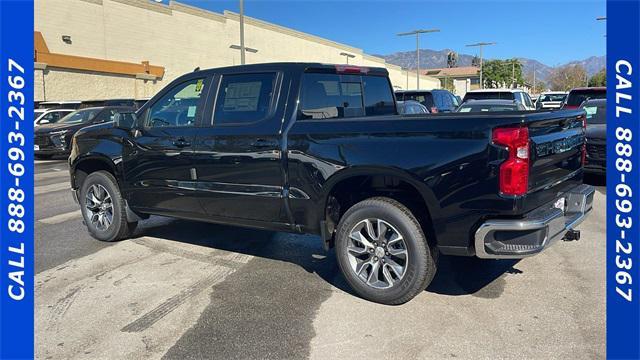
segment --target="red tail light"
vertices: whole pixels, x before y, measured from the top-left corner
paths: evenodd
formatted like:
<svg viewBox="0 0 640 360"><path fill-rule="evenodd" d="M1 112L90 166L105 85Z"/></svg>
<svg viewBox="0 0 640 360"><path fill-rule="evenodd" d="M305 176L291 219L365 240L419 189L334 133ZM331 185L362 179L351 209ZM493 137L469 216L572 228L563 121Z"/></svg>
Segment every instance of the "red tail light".
<svg viewBox="0 0 640 360"><path fill-rule="evenodd" d="M366 74L369 72L369 68L356 66L342 65L335 65L336 71L337 73L354 74Z"/></svg>
<svg viewBox="0 0 640 360"><path fill-rule="evenodd" d="M509 154L508 159L500 165L499 178L499 186L501 195L518 196L526 194L528 187L529 165L529 132L527 127L510 127L508 128L497 128L493 130L492 141L497 145L501 145L507 147Z"/></svg>
<svg viewBox="0 0 640 360"><path fill-rule="evenodd" d="M433 113L438 113L438 108L434 106L430 108L430 112Z"/></svg>

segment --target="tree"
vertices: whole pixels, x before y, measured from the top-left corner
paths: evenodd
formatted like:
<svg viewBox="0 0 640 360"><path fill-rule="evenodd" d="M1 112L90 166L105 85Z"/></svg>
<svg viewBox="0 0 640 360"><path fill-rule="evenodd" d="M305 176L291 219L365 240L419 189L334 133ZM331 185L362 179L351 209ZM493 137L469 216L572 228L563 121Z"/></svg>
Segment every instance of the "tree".
<svg viewBox="0 0 640 360"><path fill-rule="evenodd" d="M553 70L548 80L550 85L553 90L562 91L567 91L574 88L584 86L587 84L587 74L584 68L580 65L576 64L577 65L566 65Z"/></svg>
<svg viewBox="0 0 640 360"><path fill-rule="evenodd" d="M516 59L510 59L506 60L489 60L483 64L483 80L485 88L495 88L517 86L523 85L525 83L522 72L522 64Z"/></svg>
<svg viewBox="0 0 640 360"><path fill-rule="evenodd" d="M588 85L591 87L606 86L606 69L604 68L601 70L592 77L590 79Z"/></svg>

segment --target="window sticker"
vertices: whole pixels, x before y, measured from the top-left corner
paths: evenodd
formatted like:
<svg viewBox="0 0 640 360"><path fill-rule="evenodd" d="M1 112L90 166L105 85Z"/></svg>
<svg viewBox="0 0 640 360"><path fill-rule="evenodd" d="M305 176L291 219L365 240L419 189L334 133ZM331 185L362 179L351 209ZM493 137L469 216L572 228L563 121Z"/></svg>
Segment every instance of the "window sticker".
<svg viewBox="0 0 640 360"><path fill-rule="evenodd" d="M191 117L189 118L195 117L196 111L196 106L189 106L188 109L187 117Z"/></svg>
<svg viewBox="0 0 640 360"><path fill-rule="evenodd" d="M196 86L195 91L197 92L201 92L203 85L203 79L199 79L196 84Z"/></svg>

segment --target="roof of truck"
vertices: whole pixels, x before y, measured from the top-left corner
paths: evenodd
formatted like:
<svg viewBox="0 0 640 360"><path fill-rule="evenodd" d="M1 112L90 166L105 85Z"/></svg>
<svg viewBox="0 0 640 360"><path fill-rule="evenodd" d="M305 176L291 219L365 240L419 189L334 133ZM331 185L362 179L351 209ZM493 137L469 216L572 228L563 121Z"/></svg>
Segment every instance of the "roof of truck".
<svg viewBox="0 0 640 360"><path fill-rule="evenodd" d="M198 69L193 73L209 73L219 71L223 71L227 72L231 71L262 70L270 70L287 68L299 71L304 71L308 69L326 70L333 71L338 69L347 70L352 70L361 69L365 72L370 72L374 71L378 73L383 73L388 75L388 71L386 68L380 67L361 66L349 64L335 64L306 62L272 62L270 63L261 63L255 64L237 65L224 67L204 69L200 70Z"/></svg>

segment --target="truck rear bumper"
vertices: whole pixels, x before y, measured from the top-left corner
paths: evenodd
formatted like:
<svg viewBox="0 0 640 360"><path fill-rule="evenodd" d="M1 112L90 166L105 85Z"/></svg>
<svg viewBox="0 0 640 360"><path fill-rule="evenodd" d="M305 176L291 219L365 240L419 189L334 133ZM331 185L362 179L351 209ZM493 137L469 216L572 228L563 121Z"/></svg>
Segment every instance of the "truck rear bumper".
<svg viewBox="0 0 640 360"><path fill-rule="evenodd" d="M516 259L534 255L540 252L565 235L567 231L572 230L583 221L592 208L594 187L582 184L563 194L557 199L527 214L521 219L496 219L488 220L479 227L475 234L475 252L477 257L489 259Z"/></svg>

